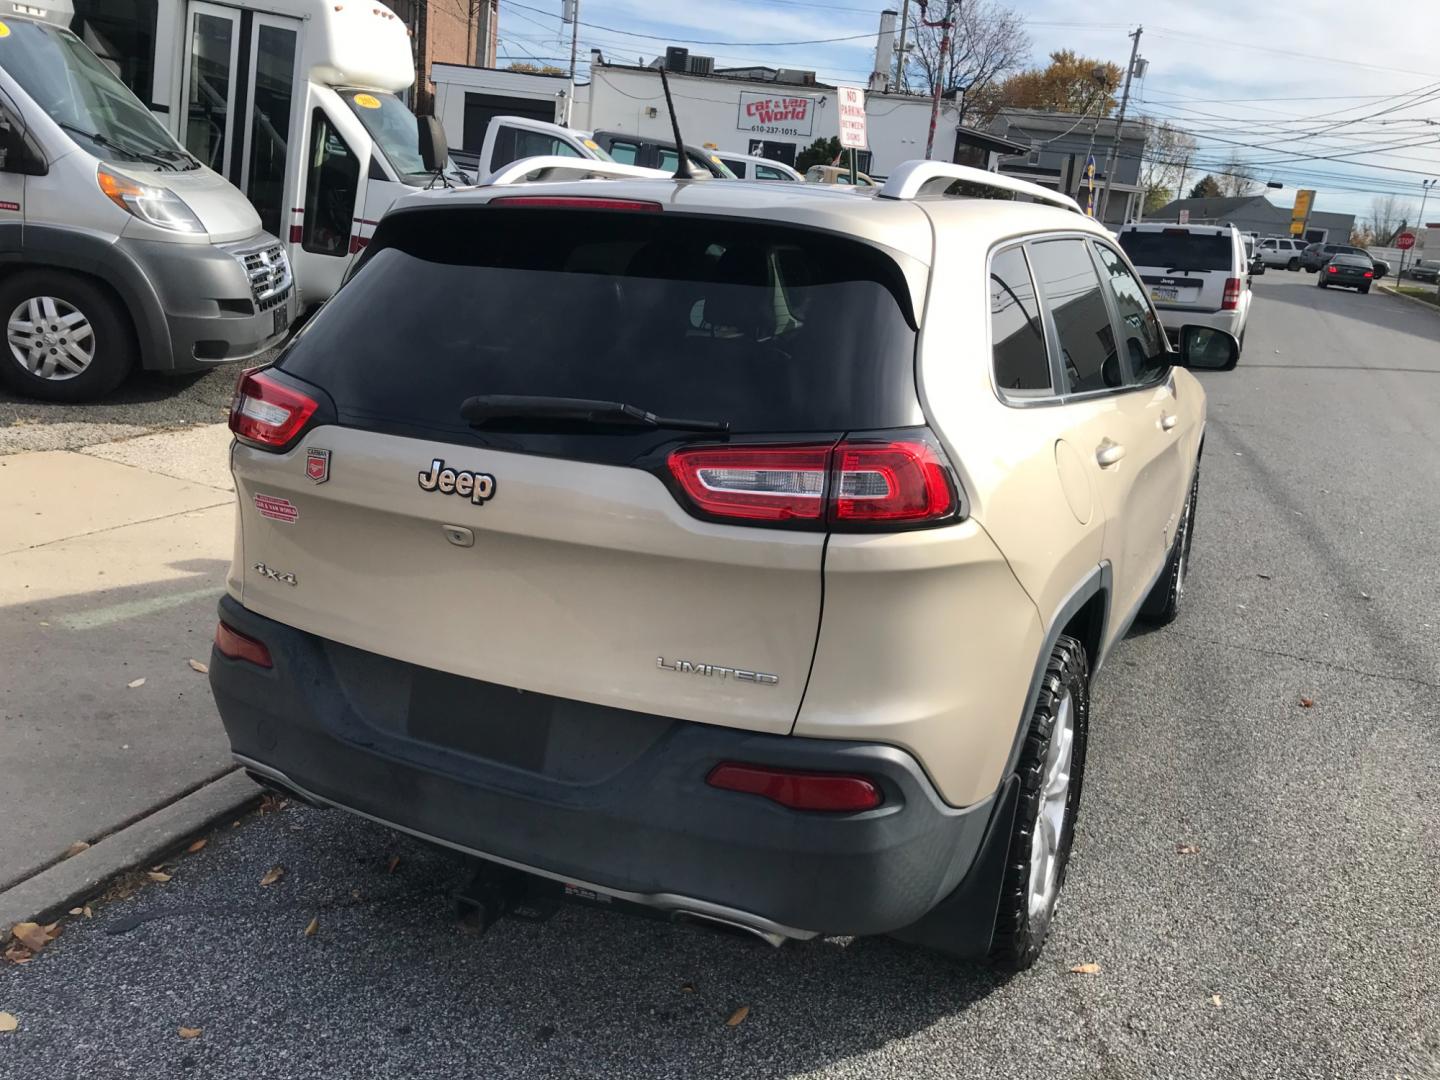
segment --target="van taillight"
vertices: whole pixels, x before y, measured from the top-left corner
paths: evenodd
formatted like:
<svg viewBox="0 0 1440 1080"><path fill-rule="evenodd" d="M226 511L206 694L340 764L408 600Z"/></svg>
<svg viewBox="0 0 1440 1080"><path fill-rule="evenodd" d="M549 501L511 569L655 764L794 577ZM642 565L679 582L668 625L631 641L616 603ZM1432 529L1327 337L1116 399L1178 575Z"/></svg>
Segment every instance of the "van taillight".
<svg viewBox="0 0 1440 1080"><path fill-rule="evenodd" d="M935 447L924 439L854 439L826 444L681 448L671 453L666 464L691 507L705 515L750 523L785 523L843 528L871 525L897 527L930 523L953 517L959 505L948 467Z"/></svg>
<svg viewBox="0 0 1440 1080"><path fill-rule="evenodd" d="M1240 278L1228 278L1225 283L1221 306L1222 310L1232 310L1238 308L1242 284Z"/></svg>
<svg viewBox="0 0 1440 1080"><path fill-rule="evenodd" d="M299 435L318 408L318 403L312 398L269 377L262 371L247 371L242 374L238 382L229 417L229 428L240 440L263 449L279 450L285 448Z"/></svg>

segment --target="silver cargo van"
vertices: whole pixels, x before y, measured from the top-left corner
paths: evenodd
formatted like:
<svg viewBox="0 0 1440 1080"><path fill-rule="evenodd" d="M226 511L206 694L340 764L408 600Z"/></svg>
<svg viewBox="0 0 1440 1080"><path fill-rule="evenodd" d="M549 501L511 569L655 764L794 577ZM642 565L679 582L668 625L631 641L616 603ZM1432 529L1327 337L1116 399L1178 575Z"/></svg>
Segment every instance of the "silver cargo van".
<svg viewBox="0 0 1440 1080"><path fill-rule="evenodd" d="M0 6L0 320L6 337L0 349L0 381L22 394L64 402L97 398L115 387L134 366L181 373L258 354L283 339L296 310L291 268L283 248L239 191L188 153L100 60L69 29L69 4L27 2Z"/></svg>

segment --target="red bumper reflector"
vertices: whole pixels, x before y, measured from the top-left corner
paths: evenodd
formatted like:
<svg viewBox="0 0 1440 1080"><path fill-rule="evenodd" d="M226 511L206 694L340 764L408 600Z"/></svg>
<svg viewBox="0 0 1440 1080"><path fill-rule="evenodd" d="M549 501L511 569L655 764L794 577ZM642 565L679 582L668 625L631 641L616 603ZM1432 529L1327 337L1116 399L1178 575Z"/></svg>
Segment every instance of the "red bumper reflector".
<svg viewBox="0 0 1440 1080"><path fill-rule="evenodd" d="M273 668L273 663L268 648L261 642L242 634L230 627L222 621L217 623L214 642L218 651L227 658L247 661L263 668Z"/></svg>
<svg viewBox="0 0 1440 1080"><path fill-rule="evenodd" d="M855 812L873 809L883 802L880 788L872 781L860 776L787 770L770 767L726 762L716 766L707 777L707 785L720 789L762 796L791 809L810 811Z"/></svg>

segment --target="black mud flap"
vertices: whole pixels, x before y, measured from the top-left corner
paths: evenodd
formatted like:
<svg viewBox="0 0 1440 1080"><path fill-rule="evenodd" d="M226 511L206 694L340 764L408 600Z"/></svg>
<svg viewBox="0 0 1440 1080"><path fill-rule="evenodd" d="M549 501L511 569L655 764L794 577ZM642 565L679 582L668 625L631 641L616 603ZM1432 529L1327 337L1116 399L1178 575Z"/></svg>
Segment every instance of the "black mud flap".
<svg viewBox="0 0 1440 1080"><path fill-rule="evenodd" d="M958 958L984 960L990 952L1012 835L1020 785L1019 777L1011 775L1002 786L975 861L959 885L921 920L888 936L905 942L920 945Z"/></svg>

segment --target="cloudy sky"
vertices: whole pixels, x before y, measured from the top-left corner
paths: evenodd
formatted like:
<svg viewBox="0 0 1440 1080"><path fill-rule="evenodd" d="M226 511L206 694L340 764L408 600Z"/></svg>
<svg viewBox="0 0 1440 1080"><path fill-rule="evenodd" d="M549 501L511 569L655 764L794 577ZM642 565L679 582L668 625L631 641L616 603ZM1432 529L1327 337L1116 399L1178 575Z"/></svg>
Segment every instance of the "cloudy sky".
<svg viewBox="0 0 1440 1080"><path fill-rule="evenodd" d="M1373 198L1394 193L1418 213L1422 180L1440 174L1440 4L1410 0L1338 3L1334 0L1216 0L1204 5L1178 0L1154 0L1141 6L1120 0L1015 0L1009 5L1025 19L1037 66L1052 49L1067 48L1124 66L1137 12L1143 12L1141 55L1151 63L1132 100L1132 111L1168 120L1191 131L1201 143L1197 161L1222 169L1237 154L1260 179L1281 181L1286 187L1269 195L1287 206L1298 186L1317 188L1316 208L1370 215ZM581 56L598 46L612 60L652 59L670 42L716 58L717 67L759 63L816 70L827 82L863 82L872 65L879 10L901 6L879 0L689 0L685 4L635 0L581 0ZM559 25L560 0L501 0L501 63L534 58L568 63L569 31ZM1439 186L1426 208L1426 220L1440 221Z"/></svg>

